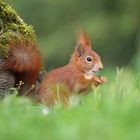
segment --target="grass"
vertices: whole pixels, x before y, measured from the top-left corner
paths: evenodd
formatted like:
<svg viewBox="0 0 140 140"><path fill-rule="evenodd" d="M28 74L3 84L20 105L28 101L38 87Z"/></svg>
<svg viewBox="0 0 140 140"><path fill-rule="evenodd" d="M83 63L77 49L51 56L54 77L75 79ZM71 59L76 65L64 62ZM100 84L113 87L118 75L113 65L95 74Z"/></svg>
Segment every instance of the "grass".
<svg viewBox="0 0 140 140"><path fill-rule="evenodd" d="M71 105L68 107L61 106L60 104L55 106L53 109L49 109L49 114L44 105L35 104L27 98L23 97L17 97L14 95L7 96L4 100L0 102L0 139L3 140L60 140L136 140L140 139L140 76L130 71L126 70L117 70L117 74L108 73L109 82L105 85L94 90L89 94L85 96L80 97L80 101L77 105L73 99Z"/></svg>

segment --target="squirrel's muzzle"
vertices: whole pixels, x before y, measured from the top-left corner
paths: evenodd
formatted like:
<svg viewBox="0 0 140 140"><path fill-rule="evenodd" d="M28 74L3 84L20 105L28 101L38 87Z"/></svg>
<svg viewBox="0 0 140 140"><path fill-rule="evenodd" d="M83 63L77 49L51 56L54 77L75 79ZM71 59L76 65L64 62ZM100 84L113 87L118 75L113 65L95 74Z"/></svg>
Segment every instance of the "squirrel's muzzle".
<svg viewBox="0 0 140 140"><path fill-rule="evenodd" d="M97 63L99 64L95 64L92 70L93 72L97 72L103 69L103 64L101 63Z"/></svg>

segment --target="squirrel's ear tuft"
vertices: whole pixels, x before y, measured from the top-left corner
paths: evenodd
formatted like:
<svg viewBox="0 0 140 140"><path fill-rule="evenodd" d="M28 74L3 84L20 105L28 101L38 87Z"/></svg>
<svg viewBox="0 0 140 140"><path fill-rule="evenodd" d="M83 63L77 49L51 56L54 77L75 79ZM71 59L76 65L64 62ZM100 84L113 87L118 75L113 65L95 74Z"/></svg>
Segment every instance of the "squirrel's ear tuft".
<svg viewBox="0 0 140 140"><path fill-rule="evenodd" d="M86 46L91 47L91 42L89 37L87 33L85 31L84 36Z"/></svg>
<svg viewBox="0 0 140 140"><path fill-rule="evenodd" d="M76 52L78 57L80 57L85 53L85 49L83 45L84 44L78 44L78 46L76 48Z"/></svg>
<svg viewBox="0 0 140 140"><path fill-rule="evenodd" d="M78 33L77 40L77 41L78 46L80 44L85 45L85 42L84 35L83 31L82 31Z"/></svg>
<svg viewBox="0 0 140 140"><path fill-rule="evenodd" d="M78 37L77 42L78 45L81 44L85 47L91 47L91 44L90 39L87 33L82 31L78 33Z"/></svg>

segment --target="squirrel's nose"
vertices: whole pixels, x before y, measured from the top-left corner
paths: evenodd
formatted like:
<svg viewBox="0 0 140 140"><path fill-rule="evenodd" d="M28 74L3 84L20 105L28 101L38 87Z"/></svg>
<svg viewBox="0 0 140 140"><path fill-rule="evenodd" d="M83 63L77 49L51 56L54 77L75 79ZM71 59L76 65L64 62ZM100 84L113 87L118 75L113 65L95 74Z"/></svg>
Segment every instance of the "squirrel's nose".
<svg viewBox="0 0 140 140"><path fill-rule="evenodd" d="M98 71L102 70L103 69L103 65L104 64L100 63L98 64L97 65Z"/></svg>
<svg viewBox="0 0 140 140"><path fill-rule="evenodd" d="M93 70L93 71L97 71L95 72L102 70L103 68L103 64L101 63L97 63L99 64L95 64Z"/></svg>
<svg viewBox="0 0 140 140"><path fill-rule="evenodd" d="M102 70L103 68L103 64L101 62L99 65L99 70Z"/></svg>

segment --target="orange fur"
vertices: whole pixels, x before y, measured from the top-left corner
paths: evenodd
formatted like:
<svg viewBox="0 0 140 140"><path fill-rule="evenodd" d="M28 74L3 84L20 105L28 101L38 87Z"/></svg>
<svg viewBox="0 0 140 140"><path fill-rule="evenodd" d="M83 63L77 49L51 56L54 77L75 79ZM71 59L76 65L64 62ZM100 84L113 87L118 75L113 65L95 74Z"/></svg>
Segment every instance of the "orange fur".
<svg viewBox="0 0 140 140"><path fill-rule="evenodd" d="M35 84L37 77L41 68L41 56L39 51L34 43L22 37L19 39L14 39L10 40L8 48L8 56L4 66L5 66L5 68L9 70L14 72L16 77L16 84L20 84L19 83L21 80L24 84L21 86L20 90L22 93L23 94L28 90L31 88L32 84Z"/></svg>
<svg viewBox="0 0 140 140"><path fill-rule="evenodd" d="M91 85L92 84L96 85L104 83L104 78L96 77L96 75L94 73L96 71L98 71L103 68L103 66L100 58L98 54L92 50L90 39L86 33L80 33L78 36L77 45L75 50L73 54L69 63L63 67L56 69L48 73L45 77L43 81L40 86L39 90L38 99L39 101L48 105L54 105L56 101L60 100L61 101L66 103L68 100L72 92L79 93L86 91ZM88 56L90 56L92 58L92 62L88 62L86 61ZM86 78L86 74L90 76L92 77L90 79ZM91 70L93 69L93 74L92 71L90 74L90 70ZM57 95L59 92L59 96Z"/></svg>

